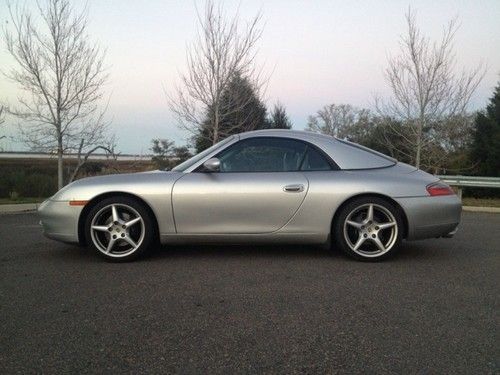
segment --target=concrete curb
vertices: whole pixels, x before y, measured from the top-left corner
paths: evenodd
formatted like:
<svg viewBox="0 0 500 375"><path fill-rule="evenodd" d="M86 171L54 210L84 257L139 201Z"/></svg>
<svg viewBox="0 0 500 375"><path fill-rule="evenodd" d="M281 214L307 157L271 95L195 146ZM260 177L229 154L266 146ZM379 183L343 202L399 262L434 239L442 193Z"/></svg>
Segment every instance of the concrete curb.
<svg viewBox="0 0 500 375"><path fill-rule="evenodd" d="M39 205L39 203L30 203L26 204L4 204L0 205L0 214L18 213L27 212L31 212L36 211Z"/></svg>
<svg viewBox="0 0 500 375"><path fill-rule="evenodd" d="M500 207L489 207L469 206L463 206L463 211L474 212L496 213L500 213Z"/></svg>

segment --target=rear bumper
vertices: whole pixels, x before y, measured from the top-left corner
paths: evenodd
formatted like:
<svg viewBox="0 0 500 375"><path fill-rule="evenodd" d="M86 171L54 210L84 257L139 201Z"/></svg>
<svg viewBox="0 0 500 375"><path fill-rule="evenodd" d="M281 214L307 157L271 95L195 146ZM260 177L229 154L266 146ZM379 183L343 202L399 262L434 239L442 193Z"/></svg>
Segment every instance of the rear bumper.
<svg viewBox="0 0 500 375"><path fill-rule="evenodd" d="M70 206L68 201L57 201L49 199L41 204L38 209L38 213L40 218L40 224L43 230L43 234L47 237L55 240L72 243L78 243L78 219L83 207L81 206Z"/></svg>
<svg viewBox="0 0 500 375"><path fill-rule="evenodd" d="M407 240L413 240L440 237L450 237L454 235L460 222L462 208L460 199L454 194L449 196L420 197L404 198L397 198L396 200L401 206L405 212L408 222L408 227Z"/></svg>

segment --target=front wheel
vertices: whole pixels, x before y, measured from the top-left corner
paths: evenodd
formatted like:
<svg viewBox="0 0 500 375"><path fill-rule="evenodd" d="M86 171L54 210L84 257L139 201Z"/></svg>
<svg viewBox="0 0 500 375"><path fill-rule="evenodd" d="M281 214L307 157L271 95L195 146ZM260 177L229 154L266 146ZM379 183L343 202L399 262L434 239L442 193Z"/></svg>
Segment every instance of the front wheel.
<svg viewBox="0 0 500 375"><path fill-rule="evenodd" d="M88 241L98 254L102 256L108 260L117 262L134 260L145 253L148 249L152 242L154 237L154 230L153 221L149 213L141 203L133 199L126 197L112 197L103 200L95 205L90 211L86 220L86 233Z"/></svg>
<svg viewBox="0 0 500 375"><path fill-rule="evenodd" d="M355 259L367 261L375 261L383 259L393 255L398 249L402 240L403 228L403 222L399 210L391 203L383 199L376 197L363 197L352 201L343 207L334 225L334 236L336 245L344 252Z"/></svg>

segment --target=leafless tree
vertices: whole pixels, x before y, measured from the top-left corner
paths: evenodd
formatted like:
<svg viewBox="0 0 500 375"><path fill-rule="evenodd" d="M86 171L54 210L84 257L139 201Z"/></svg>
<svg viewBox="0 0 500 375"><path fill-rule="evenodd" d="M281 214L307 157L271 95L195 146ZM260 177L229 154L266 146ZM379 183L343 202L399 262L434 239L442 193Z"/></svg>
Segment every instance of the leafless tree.
<svg viewBox="0 0 500 375"><path fill-rule="evenodd" d="M223 135L220 131L220 125L223 120L239 110L232 105L227 107L222 97L232 79L237 75L251 82L255 89L262 88L264 81L261 72L255 65L256 45L262 34L260 26L261 17L259 13L242 28L238 14L229 19L224 12L221 5L216 6L213 0L208 0L202 14L198 13L198 32L196 40L188 46L187 55L187 72L181 76L181 84L169 98L169 106L177 118L180 127L196 135L203 134L212 145L218 142ZM207 127L206 123L207 118L210 122Z"/></svg>
<svg viewBox="0 0 500 375"><path fill-rule="evenodd" d="M436 140L433 136L437 134L437 124L444 123L447 119L465 115L470 100L485 73L484 67L480 65L469 71L457 72L453 41L459 25L456 19L451 20L444 29L441 39L437 42L433 42L422 34L418 28L414 12L410 10L406 13L407 33L401 37L399 55L389 58L385 76L393 95L387 102L376 98L376 105L380 114L393 118L405 124L403 128L394 128L413 151L413 160L416 167L420 167L423 151Z"/></svg>
<svg viewBox="0 0 500 375"><path fill-rule="evenodd" d="M101 140L94 140L93 138L101 132L96 131L87 138L81 138L80 144L78 148L77 155L77 161L76 165L71 174L68 182L74 181L81 169L87 162L90 156L95 152L99 150L103 151L110 157L115 160L117 159L118 153L115 152L115 141L114 136L110 137L107 141ZM89 149L85 143L94 145Z"/></svg>
<svg viewBox="0 0 500 375"><path fill-rule="evenodd" d="M306 130L312 131L337 137L342 138L348 137L353 127L361 122L367 123L369 116L369 111L365 109L360 109L348 104L331 104L325 106L314 115L309 116Z"/></svg>
<svg viewBox="0 0 500 375"><path fill-rule="evenodd" d="M47 0L37 4L37 17L24 8L9 6L10 18L10 27L4 30L4 38L9 52L18 65L4 74L19 86L23 93L18 99L18 107L8 107L7 112L19 118L19 127L22 140L33 149L46 150L57 153L58 167L58 188L63 187L63 159L65 154L72 152L78 153L79 163L87 160L89 155L99 149L109 151L108 124L104 119L105 107L101 105L103 97L103 87L108 77L104 64L105 54L97 44L92 44L87 33L87 20L85 12L76 13L68 0Z"/></svg>
<svg viewBox="0 0 500 375"><path fill-rule="evenodd" d="M469 151L471 145L473 141L475 114L464 114L462 115L450 116L435 124L431 130L431 134L426 139L426 147L421 156L421 165L427 169L434 171L437 174L446 170L450 170L450 166L454 164L456 172L461 172L472 169L473 166L468 159Z"/></svg>

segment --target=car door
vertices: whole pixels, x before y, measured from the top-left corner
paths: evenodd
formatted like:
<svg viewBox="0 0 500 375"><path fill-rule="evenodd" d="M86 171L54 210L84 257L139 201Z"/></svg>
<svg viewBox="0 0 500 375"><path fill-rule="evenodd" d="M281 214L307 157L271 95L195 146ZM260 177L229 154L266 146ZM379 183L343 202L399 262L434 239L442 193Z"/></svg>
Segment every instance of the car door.
<svg viewBox="0 0 500 375"><path fill-rule="evenodd" d="M308 182L303 173L298 171L305 154L306 144L292 139L272 137L256 137L239 141L216 155L220 159L221 165L219 173L199 170L186 174L175 183L172 194L173 209L177 233L182 234L248 234L270 233L278 230L290 220L303 202L308 190Z"/></svg>

